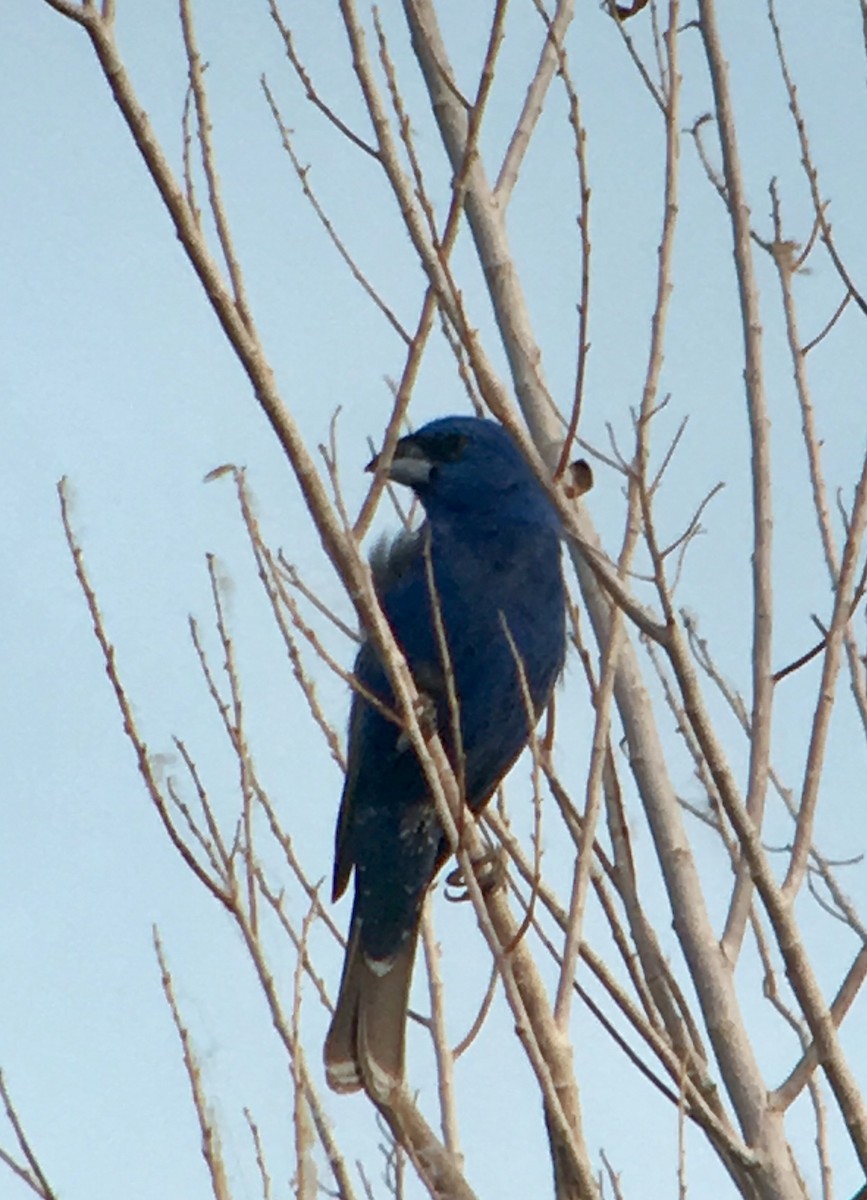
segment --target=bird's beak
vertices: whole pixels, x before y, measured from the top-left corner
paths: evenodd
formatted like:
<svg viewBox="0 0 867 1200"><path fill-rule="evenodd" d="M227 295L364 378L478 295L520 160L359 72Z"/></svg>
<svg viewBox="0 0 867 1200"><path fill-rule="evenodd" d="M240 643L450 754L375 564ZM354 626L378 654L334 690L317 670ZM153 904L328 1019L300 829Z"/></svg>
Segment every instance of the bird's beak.
<svg viewBox="0 0 867 1200"><path fill-rule="evenodd" d="M387 476L390 481L412 487L424 486L429 480L433 464L416 442L410 437L404 437L397 443L393 457L386 469ZM377 472L383 468L382 454L376 454L365 469L369 472Z"/></svg>

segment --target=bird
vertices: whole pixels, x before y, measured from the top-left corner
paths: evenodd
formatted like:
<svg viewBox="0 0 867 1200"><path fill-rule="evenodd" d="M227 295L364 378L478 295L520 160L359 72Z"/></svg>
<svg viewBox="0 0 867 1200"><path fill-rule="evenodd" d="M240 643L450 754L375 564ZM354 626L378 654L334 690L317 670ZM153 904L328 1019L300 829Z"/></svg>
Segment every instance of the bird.
<svg viewBox="0 0 867 1200"><path fill-rule="evenodd" d="M563 670L566 647L566 593L561 564L562 526L553 502L502 424L483 418L446 415L399 439L390 463L374 457L367 470L384 469L390 481L410 487L425 515L421 527L378 546L370 557L373 582L389 626L406 659L422 701L422 724L438 733L471 813L477 815L525 748ZM336 1092L366 1091L384 1098L403 1082L409 993L423 902L434 878L452 852L407 733L364 693L394 711L394 695L372 641L363 639L353 670L362 690L354 690L348 726L347 770L336 828L332 899L339 900L354 873L354 898L339 993L323 1050L327 1083Z"/></svg>

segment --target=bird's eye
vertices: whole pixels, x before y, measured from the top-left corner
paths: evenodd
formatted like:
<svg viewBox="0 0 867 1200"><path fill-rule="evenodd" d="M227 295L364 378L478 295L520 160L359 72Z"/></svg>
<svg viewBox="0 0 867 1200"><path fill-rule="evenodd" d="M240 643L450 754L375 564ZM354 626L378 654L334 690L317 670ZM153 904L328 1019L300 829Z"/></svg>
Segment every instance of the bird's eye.
<svg viewBox="0 0 867 1200"><path fill-rule="evenodd" d="M431 448L433 456L441 463L456 462L461 457L469 438L464 434L456 433L438 437Z"/></svg>

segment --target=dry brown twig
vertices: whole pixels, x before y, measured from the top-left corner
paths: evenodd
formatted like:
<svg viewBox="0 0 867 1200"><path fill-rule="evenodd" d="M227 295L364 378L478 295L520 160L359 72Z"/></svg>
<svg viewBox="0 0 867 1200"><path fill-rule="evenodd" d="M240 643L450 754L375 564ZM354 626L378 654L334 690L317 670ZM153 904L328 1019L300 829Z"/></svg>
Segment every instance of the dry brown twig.
<svg viewBox="0 0 867 1200"><path fill-rule="evenodd" d="M162 988L181 1044L184 1063L201 1134L201 1149L210 1176L211 1186L215 1200L231 1200L225 1164L223 1159L219 1133L208 1103L201 1077L200 1065L188 1030L182 1018L176 999L173 982L158 930L154 927L153 934L154 946L161 973Z"/></svg>
<svg viewBox="0 0 867 1200"><path fill-rule="evenodd" d="M226 722L226 730L235 753L239 769L239 787L242 805L239 833L242 837L241 854L246 876L246 899L247 911L255 934L258 930L258 910L255 877L255 856L253 826L254 773L245 731L245 709L242 699L240 677L234 650L234 644L227 624L223 599L224 585L219 576L214 555L208 553L207 562L216 627L223 653L223 669L229 688L229 702L223 704Z"/></svg>
<svg viewBox="0 0 867 1200"><path fill-rule="evenodd" d="M249 1128L253 1145L262 1191L262 1200L272 1200L272 1190L270 1173L267 1165L260 1131L249 1109L244 1108L244 1116Z"/></svg>
<svg viewBox="0 0 867 1200"><path fill-rule="evenodd" d="M204 868L178 831L157 779L153 764L146 745L139 732L130 701L123 686L117 669L115 651L107 635L95 593L88 577L81 548L72 529L67 481L62 478L57 487L65 536L73 561L76 577L87 604L96 638L101 650L107 672L123 722L124 733L133 747L139 772L169 839L187 866L219 903L231 913L234 908L234 900L222 879L216 879Z"/></svg>
<svg viewBox="0 0 867 1200"><path fill-rule="evenodd" d="M249 308L243 276L235 249L216 165L212 126L204 77L205 68L198 50L190 0L179 0L180 21L188 66L189 80L195 111L201 163L207 183L208 200L220 248L231 284L235 311L248 331L253 325L253 318ZM189 210L198 214L198 210Z"/></svg>
<svg viewBox="0 0 867 1200"><path fill-rule="evenodd" d="M428 983L428 992L431 1009L429 1026L436 1063L441 1127L444 1146L452 1155L460 1169L463 1164L463 1157L461 1153L454 1073L455 1055L451 1049L447 1033L445 1017L445 998L441 970L441 956L434 929L431 903L429 898L425 903L421 926L421 938Z"/></svg>
<svg viewBox="0 0 867 1200"><path fill-rule="evenodd" d="M292 990L291 1034L293 1046L290 1065L293 1082L293 1129L295 1152L294 1190L297 1200L316 1200L319 1190L316 1166L313 1154L314 1142L310 1109L307 1099L302 1047L301 1018L304 973L311 927L317 913L317 904L314 900L305 915L300 933L300 945L296 960Z"/></svg>
<svg viewBox="0 0 867 1200"><path fill-rule="evenodd" d="M821 441L818 433L807 373L807 354L830 331L851 297L851 293L847 292L834 317L811 343L802 346L793 291L794 268L787 256L773 255L780 285L788 345L793 369L804 443L808 464L813 504L824 556L832 588L839 586L840 560L833 529L821 457ZM867 733L867 672L851 629L848 624L843 634L853 695L864 728ZM776 185L772 180L771 194L775 244L784 243L780 200ZM864 575L856 589L852 604L857 602L863 592ZM796 669L812 656L808 654L791 669ZM806 131L801 121L802 136L806 139ZM826 645L824 636L821 645Z"/></svg>
<svg viewBox="0 0 867 1200"><path fill-rule="evenodd" d="M7 1119L12 1129L24 1161L20 1161L7 1151L0 1147L0 1160L41 1200L57 1200L57 1195L49 1183L43 1168L27 1137L22 1122L7 1085L2 1070L0 1070L0 1096Z"/></svg>
<svg viewBox="0 0 867 1200"><path fill-rule="evenodd" d="M707 641L700 637L694 620L684 613L683 620L691 650L698 664L712 682L735 717L745 736L749 737L750 728L749 717L744 700L723 677L713 658ZM810 869L818 874L833 900L832 914L847 924L862 942L867 942L867 929L835 880L832 869L833 864L813 846L810 853ZM657 670L667 691L667 698L679 723L679 731L683 733L697 766L697 772L707 790L711 807L720 817L715 826L725 843L733 862L737 852L720 809L719 799L707 771L707 765L690 734L687 718L677 702L671 699L672 693L658 665ZM797 821L798 809L790 789L785 787L775 769L772 765L769 769L769 780L793 822ZM654 662L658 664L658 657L653 653Z"/></svg>
<svg viewBox="0 0 867 1200"><path fill-rule="evenodd" d="M275 0L268 0L271 16L282 38L288 60L305 90L306 97L322 114L331 125L350 143L375 160L379 159L378 151L351 129L347 123L341 119L334 109L324 101L318 92L296 49L291 30L284 20Z"/></svg>
<svg viewBox="0 0 867 1200"><path fill-rule="evenodd" d="M467 1032L455 1045L452 1051L452 1056L455 1061L467 1051L475 1040L482 1028L490 1010L494 997L499 976L495 964L491 971L488 985L479 1007L477 1015Z"/></svg>
<svg viewBox="0 0 867 1200"><path fill-rule="evenodd" d="M274 913L280 926L286 934L291 943L298 962L303 968L316 990L320 1002L327 1012L333 1011L333 1005L324 980L316 969L309 951L307 943L286 910L285 892L275 893L272 889L264 870L258 866L256 873L256 882L260 893ZM317 920L323 921L338 944L345 949L345 940L332 923L319 898L318 890L314 889L310 898L310 907L308 911L314 913Z"/></svg>
<svg viewBox="0 0 867 1200"><path fill-rule="evenodd" d="M834 699L835 685L841 666L844 638L858 584L858 566L867 529L867 457L866 455L857 485L837 582L831 623L827 634L822 673L812 725L792 855L783 888L784 896L791 901L803 880L811 847L820 780ZM867 1114L865 1114L865 1137L867 1137ZM865 1141L865 1158L867 1158L867 1141Z"/></svg>
<svg viewBox="0 0 867 1200"><path fill-rule="evenodd" d="M556 54L557 74L563 85L569 107L569 120L574 136L579 206L577 221L580 243L580 287L577 305L578 316L577 353L572 405L558 461L553 473L554 481L558 480L567 469L578 430L583 401L589 349L590 284L591 280L590 202L591 198L586 153L586 130L582 122L579 95L572 78L564 43L566 29L573 16L573 4L560 2L553 18L549 18L542 4L534 0L538 12L546 26L547 39L536 73L528 91L524 108L494 189L494 195L499 203L504 201L503 188L509 180L512 187L519 173L517 160L529 143L532 132L525 127L528 117L535 126L542 109L542 102L547 86L545 79Z"/></svg>
<svg viewBox="0 0 867 1200"><path fill-rule="evenodd" d="M412 338L394 312L358 264L327 214L310 181L310 167L303 165L295 150L290 129L284 122L279 106L266 77L262 75L260 82L264 95L281 138L282 147L288 156L302 189L303 194L315 213L327 235L353 277L405 344L410 345ZM348 137L354 138L348 130L340 130Z"/></svg>
<svg viewBox="0 0 867 1200"><path fill-rule="evenodd" d="M796 87L790 70L776 11L774 0L768 0L768 13L779 65L800 147L800 162L808 183L816 220L821 231L822 241L847 293L855 302L863 314L867 315L867 299L856 286L837 247L827 215L827 204L821 198L818 172L814 163L807 132L806 122L802 113Z"/></svg>

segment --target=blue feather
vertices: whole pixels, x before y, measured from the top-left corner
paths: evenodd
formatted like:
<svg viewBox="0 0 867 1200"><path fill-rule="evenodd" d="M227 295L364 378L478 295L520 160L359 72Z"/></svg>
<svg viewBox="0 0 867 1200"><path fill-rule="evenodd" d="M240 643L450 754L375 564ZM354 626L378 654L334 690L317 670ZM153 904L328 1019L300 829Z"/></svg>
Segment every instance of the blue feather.
<svg viewBox="0 0 867 1200"><path fill-rule="evenodd" d="M526 745L533 727L549 699L564 662L566 598L560 563L560 522L549 498L502 426L474 418L444 417L399 442L388 474L415 489L427 519L417 533L401 535L387 551L380 547L371 559L379 598L443 745L464 786L468 808L478 813ZM356 694L350 716L348 768L337 831L333 893L338 898L355 870L355 900L340 999L325 1050L330 1082L341 1090L402 1075L406 998L423 898L450 851L428 793L421 768L401 728ZM354 670L364 687L393 709L393 693L371 642L363 643ZM458 699L461 760L458 755L447 680L450 669ZM365 1017L365 978L375 981L378 1018ZM444 660L433 614L438 603L449 653ZM389 997L385 984L396 962L402 967L393 973L400 994ZM432 600L427 553L432 567L436 600ZM527 692L522 688L516 653L524 671ZM366 1045L360 1049L361 1029L367 1028ZM385 1018L389 998L396 1013Z"/></svg>

